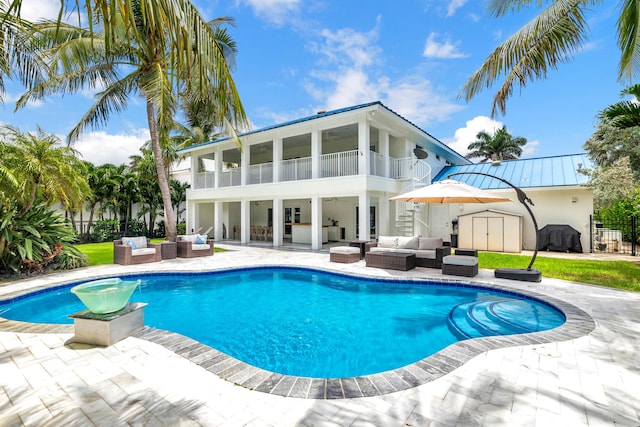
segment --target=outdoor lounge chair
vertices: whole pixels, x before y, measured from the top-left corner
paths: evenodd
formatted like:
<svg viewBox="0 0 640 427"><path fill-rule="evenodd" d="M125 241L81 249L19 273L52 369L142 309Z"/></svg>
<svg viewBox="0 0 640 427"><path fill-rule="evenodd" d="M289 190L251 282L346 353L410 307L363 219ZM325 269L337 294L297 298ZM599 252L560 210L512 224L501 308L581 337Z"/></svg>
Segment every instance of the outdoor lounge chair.
<svg viewBox="0 0 640 427"><path fill-rule="evenodd" d="M208 239L206 235L194 234L196 235L181 235L177 236L177 256L183 258L188 258L213 255L214 247L214 240Z"/></svg>
<svg viewBox="0 0 640 427"><path fill-rule="evenodd" d="M160 261L161 259L161 244L152 244L149 239L144 236L138 237L124 237L114 241L114 263L124 265L137 264Z"/></svg>

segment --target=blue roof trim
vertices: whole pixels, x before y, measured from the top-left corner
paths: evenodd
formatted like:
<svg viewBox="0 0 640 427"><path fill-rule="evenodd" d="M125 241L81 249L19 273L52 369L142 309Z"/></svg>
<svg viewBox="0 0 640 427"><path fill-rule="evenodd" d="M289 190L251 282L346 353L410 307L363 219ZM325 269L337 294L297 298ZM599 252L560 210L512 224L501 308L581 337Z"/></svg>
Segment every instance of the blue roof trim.
<svg viewBox="0 0 640 427"><path fill-rule="evenodd" d="M445 180L449 175L460 172L477 172L489 174L504 179L518 187L525 188L568 186L576 186L588 182L588 177L577 172L580 167L585 168L593 167L593 163L586 153L537 158L502 161L499 166L493 166L491 162L478 163L466 165L447 166L437 174L433 182ZM506 189L511 187L498 180L480 175L456 175L453 179L483 189Z"/></svg>
<svg viewBox="0 0 640 427"><path fill-rule="evenodd" d="M378 105L382 107L421 132L427 135L442 146L446 150L458 158L462 161L471 163L470 161L460 154L415 124L393 110L389 108L380 101L375 101L368 103L362 104L329 111L281 123L268 126L258 129L239 134L239 137L242 137L280 128L316 119L343 113ZM220 142L227 141L229 137L219 138L219 139L198 144L185 148L177 150L178 152L192 149Z"/></svg>

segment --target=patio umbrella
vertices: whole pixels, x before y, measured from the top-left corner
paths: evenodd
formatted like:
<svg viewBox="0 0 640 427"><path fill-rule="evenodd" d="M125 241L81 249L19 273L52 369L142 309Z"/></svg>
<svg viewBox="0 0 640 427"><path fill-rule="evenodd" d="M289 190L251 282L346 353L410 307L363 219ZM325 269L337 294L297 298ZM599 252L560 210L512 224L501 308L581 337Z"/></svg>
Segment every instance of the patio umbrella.
<svg viewBox="0 0 640 427"><path fill-rule="evenodd" d="M477 188L452 179L447 179L391 198L391 200L410 202L442 204L451 203L489 203L511 201L508 198L497 196Z"/></svg>

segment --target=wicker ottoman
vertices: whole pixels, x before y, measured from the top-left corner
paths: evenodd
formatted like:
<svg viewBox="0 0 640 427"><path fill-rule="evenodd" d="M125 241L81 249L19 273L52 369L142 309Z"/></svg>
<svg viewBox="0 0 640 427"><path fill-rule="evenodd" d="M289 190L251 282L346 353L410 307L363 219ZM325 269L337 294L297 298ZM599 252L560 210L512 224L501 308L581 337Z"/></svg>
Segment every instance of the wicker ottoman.
<svg viewBox="0 0 640 427"><path fill-rule="evenodd" d="M360 261L360 248L356 247L339 246L337 247L330 247L330 262L351 263Z"/></svg>
<svg viewBox="0 0 640 427"><path fill-rule="evenodd" d="M478 258L474 256L460 255L449 255L444 257L443 256L442 267L442 273L444 274L460 276L473 277L478 274Z"/></svg>

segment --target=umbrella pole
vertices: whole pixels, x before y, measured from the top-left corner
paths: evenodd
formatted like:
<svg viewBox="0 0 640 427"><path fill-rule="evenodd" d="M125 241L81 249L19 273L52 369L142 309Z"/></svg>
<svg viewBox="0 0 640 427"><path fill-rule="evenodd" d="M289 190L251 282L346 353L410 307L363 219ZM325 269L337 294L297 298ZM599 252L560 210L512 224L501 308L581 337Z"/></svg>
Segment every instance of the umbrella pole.
<svg viewBox="0 0 640 427"><path fill-rule="evenodd" d="M528 212L532 220L535 231L535 249L531 260L527 268L527 271L532 273L525 276L520 275L517 280L535 281L539 282L541 279L541 275L539 271L531 268L532 267L537 256L538 248L538 225L535 217L529 205L534 206L533 202L526 194L523 190L504 179L490 174L479 172L459 172L448 175L447 179L458 175L479 175L484 176L498 180L513 188L516 191L518 199L524 206ZM511 274L505 274L504 278L510 278ZM496 276L498 276L498 269L496 269ZM514 270L512 269L502 269L505 270ZM516 273L515 276L519 276Z"/></svg>

